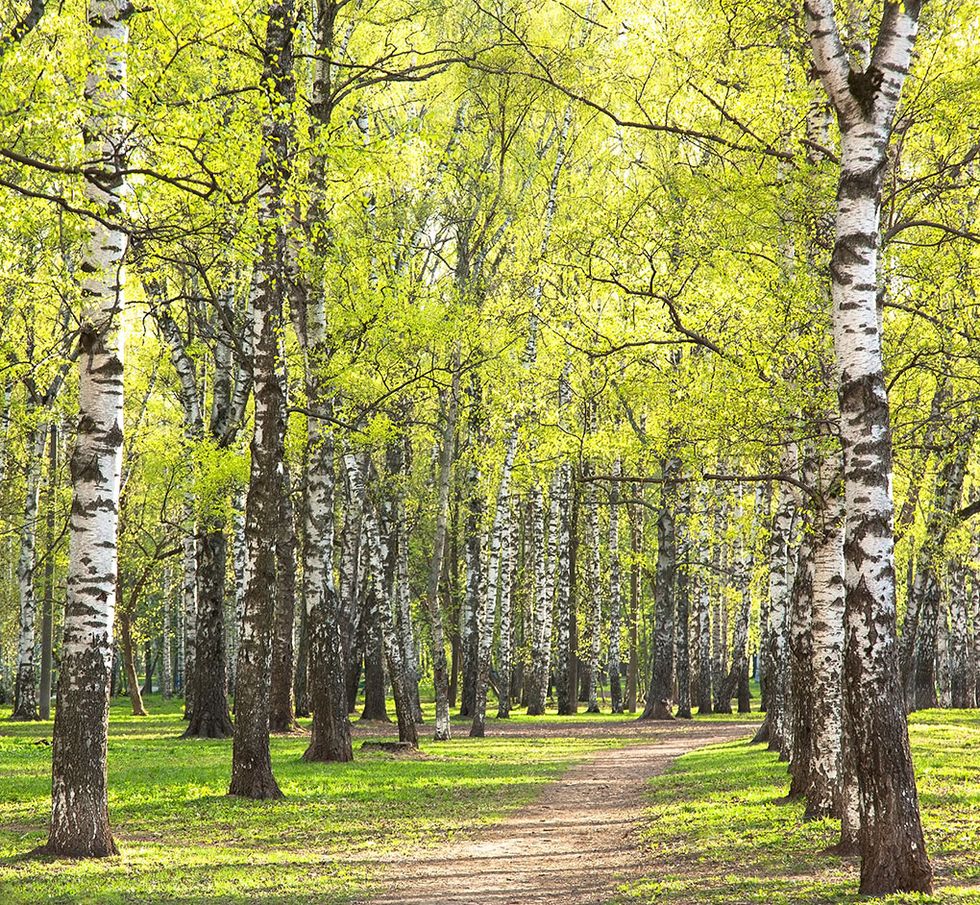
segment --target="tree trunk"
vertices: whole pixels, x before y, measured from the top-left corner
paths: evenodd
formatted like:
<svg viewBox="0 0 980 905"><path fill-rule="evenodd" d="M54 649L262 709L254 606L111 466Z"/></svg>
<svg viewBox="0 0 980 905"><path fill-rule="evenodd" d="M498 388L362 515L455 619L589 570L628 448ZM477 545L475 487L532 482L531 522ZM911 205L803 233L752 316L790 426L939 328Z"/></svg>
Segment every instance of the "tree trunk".
<svg viewBox="0 0 980 905"><path fill-rule="evenodd" d="M975 701L980 704L980 579L972 567L969 571L971 585L969 603L970 608L971 642L970 660L971 664L971 680L974 690ZM975 544L971 553L971 560L976 561L977 557Z"/></svg>
<svg viewBox="0 0 980 905"><path fill-rule="evenodd" d="M714 527L715 541L713 555L716 579L711 621L712 633L712 682L715 697L714 710L720 713L731 713L731 705L730 698L725 700L727 667L727 582L725 576L727 572L727 553L725 537L728 523L728 510L727 501L723 494L719 493L714 514Z"/></svg>
<svg viewBox="0 0 980 905"><path fill-rule="evenodd" d="M697 698L698 715L709 715L713 712L712 691L711 631L710 612L710 583L703 577L698 580L695 592L696 609L695 614L695 623L697 627L698 647L697 645L698 671ZM703 549L710 549L706 543Z"/></svg>
<svg viewBox="0 0 980 905"><path fill-rule="evenodd" d="M585 523L585 550L584 589L586 608L586 635L588 639L586 681L587 713L599 713L598 693L600 644L601 640L601 612L599 512L597 495L594 482L587 482L584 492ZM588 433L594 434L596 430L594 406L590 404L587 415ZM593 473L592 464L586 461L583 470L587 476Z"/></svg>
<svg viewBox="0 0 980 905"><path fill-rule="evenodd" d="M622 713L624 709L621 680L621 653L620 642L622 614L621 567L619 552L619 480L612 482L609 500L609 530L608 537L609 559L610 626L609 632L608 667L612 713ZM621 459L617 458L613 465L613 475L617 478L621 475L622 467Z"/></svg>
<svg viewBox="0 0 980 905"><path fill-rule="evenodd" d="M194 704L184 738L214 738L219 739L232 737L234 730L229 713L226 691L224 610L227 546L225 527L220 517L214 517L203 526L200 536L192 542L199 553L196 570L198 585L195 596L197 604L197 626L195 634L195 656L193 670L187 678Z"/></svg>
<svg viewBox="0 0 980 905"><path fill-rule="evenodd" d="M455 687L458 674L457 639L453 638L453 664L452 679L447 675L446 644L442 613L439 598L439 583L445 564L450 511L450 487L454 455L460 383L458 348L454 354L452 384L448 394L438 466L436 525L427 587L426 604L432 641L433 677L436 710L434 739L438 742L451 740L451 730L449 710L455 703Z"/></svg>
<svg viewBox="0 0 980 905"><path fill-rule="evenodd" d="M307 607L310 651L309 662L309 694L313 717L310 743L303 756L305 761L353 761L338 602L334 581L333 562L335 473L333 460L334 450L333 435L327 426L328 418L314 418L307 420L307 452L304 514L306 525L304 533L303 562L304 595ZM324 353L322 322L317 314L316 330L308 329L310 365L307 370L307 396L316 413L331 414L331 406L322 397L316 364Z"/></svg>
<svg viewBox="0 0 980 905"><path fill-rule="evenodd" d="M735 585L740 597L740 602L732 638L731 657L731 668L720 693L721 708L715 707L720 712L731 713L731 698L738 696L738 713L750 712L750 704L748 693L748 671L749 667L748 648L749 623L751 607L751 590L750 583L752 562L742 517L743 509L743 493L742 486L738 484L738 495L736 520L740 527L738 556L735 562Z"/></svg>
<svg viewBox="0 0 980 905"><path fill-rule="evenodd" d="M531 491L530 501L531 515L531 542L534 570L534 613L529 684L528 715L543 715L545 710L549 680L551 641L551 622L546 577L545 534L546 528L543 495L536 485Z"/></svg>
<svg viewBox="0 0 980 905"><path fill-rule="evenodd" d="M797 553L797 560L790 602L789 629L790 686L788 715L791 721L788 741L790 766L790 799L806 795L811 773L812 684L812 606L814 571L814 537L806 525ZM812 470L804 468L804 480L808 480Z"/></svg>
<svg viewBox="0 0 980 905"><path fill-rule="evenodd" d="M161 650L162 669L161 674L162 685L161 690L164 701L172 697L174 691L173 682L172 619L171 576L169 567L165 567L163 582L163 608Z"/></svg>
<svg viewBox="0 0 980 905"><path fill-rule="evenodd" d="M481 572L482 568L480 523L482 518L483 504L479 488L479 473L475 466L470 466L467 471L467 492L466 517L464 529L464 541L466 572L466 582L461 631L462 641L462 690L459 715L471 719L474 714L478 664L480 596Z"/></svg>
<svg viewBox="0 0 980 905"><path fill-rule="evenodd" d="M365 507L364 515L365 533L367 543L369 567L372 583L371 593L376 599L377 620L393 689L400 741L410 744L414 748L418 747L417 727L414 716L411 697L400 646L395 632L390 600L388 596L384 573L384 559L377 516L371 504Z"/></svg>
<svg viewBox="0 0 980 905"><path fill-rule="evenodd" d="M637 709L637 698L639 659L638 621L639 617L640 569L639 559L642 551L643 515L641 506L635 504L627 508L630 519L631 550L632 558L630 570L630 610L629 645L630 649L627 676L626 710L630 713L635 713ZM642 492L642 485L633 485L632 495L639 499Z"/></svg>
<svg viewBox="0 0 980 905"><path fill-rule="evenodd" d="M364 640L364 704L360 718L367 721L390 722L386 707L386 693L384 671L384 651L382 635L380 607L380 597L376 594L369 595L365 603L365 614L363 618Z"/></svg>
<svg viewBox="0 0 980 905"><path fill-rule="evenodd" d="M184 630L182 634L183 666L184 719L191 720L193 714L194 704L193 698L196 685L196 670L195 666L198 613L197 589L198 585L198 563L199 553L196 535L192 528L185 536L182 543L183 557L182 608ZM184 523L188 525L193 525L193 510L189 500L185 505Z"/></svg>
<svg viewBox="0 0 980 905"><path fill-rule="evenodd" d="M151 641L148 638L144 643L144 680L141 692L144 695L152 695L153 687L154 660Z"/></svg>
<svg viewBox="0 0 980 905"><path fill-rule="evenodd" d="M680 462L672 457L665 462L663 472L666 481L662 486L661 504L657 527L658 535L658 551L656 568L655 597L656 622L654 636L653 670L645 707L640 719L673 720L671 701L673 696L674 674L675 596L676 560L674 510L676 495L676 485L670 480L678 475Z"/></svg>
<svg viewBox="0 0 980 905"><path fill-rule="evenodd" d="M840 483L840 458L839 447L834 456L824 451L819 470L819 489L825 504L816 513L814 524L813 581L811 627L812 668L810 756L805 819L818 819L840 815L843 694L842 678L844 631L844 565L843 546L844 512Z"/></svg>
<svg viewBox="0 0 980 905"><path fill-rule="evenodd" d="M487 566L480 597L481 607L478 626L479 641L478 656L478 670L473 719L469 737L483 737L485 733L485 720L490 674L492 645L494 634L504 541L510 503L510 484L518 437L518 424L514 423L507 443L487 553Z"/></svg>
<svg viewBox="0 0 980 905"><path fill-rule="evenodd" d="M960 557L954 557L949 566L950 651L950 685L951 707L958 709L973 708L975 704L975 688L970 672L970 649L967 613L967 602L966 569Z"/></svg>
<svg viewBox="0 0 980 905"><path fill-rule="evenodd" d="M517 548L516 550L517 522L514 511L509 511L506 516L502 543L499 646L498 706L497 718L509 718L510 712L511 684L513 665L513 656L512 595L516 568Z"/></svg>
<svg viewBox="0 0 980 905"><path fill-rule="evenodd" d="M293 693L295 704L295 717L310 717L310 709L308 689L309 643L309 624L305 599L305 591L301 591L301 596L298 609L297 630L296 663L293 685Z"/></svg>
<svg viewBox="0 0 980 905"><path fill-rule="evenodd" d="M71 461L72 503L69 527L69 557L63 639L59 666L58 699L52 738L52 815L45 852L52 855L101 857L116 854L108 819L106 766L110 678L117 585L118 519L123 431L123 354L119 334L119 312L125 298L126 233L105 224L118 217L128 188L125 175L127 126L118 115L127 95L128 18L135 8L123 0L91 0L88 13L92 59L85 88L86 108L91 111L85 123L85 197L104 218L88 220L88 239L82 260L82 297L85 301L79 324L78 389L79 419Z"/></svg>
<svg viewBox="0 0 980 905"><path fill-rule="evenodd" d="M59 481L59 428L56 423L51 425L49 441L48 482L46 498L46 549L44 569L44 589L41 636L41 659L39 709L41 719L46 720L50 718L51 693L52 689L54 590L55 537L57 492Z"/></svg>
<svg viewBox="0 0 980 905"><path fill-rule="evenodd" d="M283 209L290 168L292 124L282 110L294 97L293 67L294 1L271 2L265 36L263 84L276 98L263 122L263 140L258 168L261 183L258 195L259 251L252 278L252 319L254 418L245 532L247 555L246 580L236 676L235 726L229 794L258 799L283 797L272 771L269 743L269 677L271 670L271 627L274 614L272 590L276 585L276 550L270 533L279 521L285 406L278 341L282 331L286 241L283 222Z"/></svg>
<svg viewBox="0 0 980 905"><path fill-rule="evenodd" d="M678 562L675 589L676 595L677 641L676 645L677 665L677 718L691 719L690 631L690 569L688 561L690 557L691 547L688 531L688 522L690 514L690 498L688 484L680 486L677 517L675 524L676 548Z"/></svg>
<svg viewBox="0 0 980 905"><path fill-rule="evenodd" d="M546 598L542 631L548 634L548 649L550 653L552 618L557 621L556 644L555 683L558 715L574 715L577 711L577 624L572 587L572 575L577 566L578 556L577 519L570 511L571 475L569 463L563 461L556 469L552 484L552 503L550 511L549 539L544 586ZM546 667L543 680L544 688L541 713L544 713L550 669ZM590 587L591 579L587 577L585 586ZM544 637L540 641L544 649Z"/></svg>
<svg viewBox="0 0 980 905"><path fill-rule="evenodd" d="M28 457L25 499L23 509L23 527L20 533L20 551L17 571L20 602L17 669L15 678L13 720L30 721L39 719L37 700L37 673L35 662L37 603L34 586L39 499L43 457L48 435L48 425L39 425L30 430L27 440ZM33 418L33 406L26 414Z"/></svg>
<svg viewBox="0 0 980 905"><path fill-rule="evenodd" d="M838 366L846 510L845 547L846 628L845 653L845 687L853 722L862 824L861 894L876 895L902 891L932 891L932 873L923 838L896 652L895 597L891 440L878 308L878 260L882 186L890 134L911 59L921 2L886 3L869 69L855 76L839 36L832 0L811 0L804 7L817 70L836 109L841 129L841 172L837 198L836 238L831 267L834 308L834 343Z"/></svg>
<svg viewBox="0 0 980 905"><path fill-rule="evenodd" d="M276 555L276 587L272 645L272 661L270 691L270 732L289 732L296 729L294 689L294 637L296 582L296 541L295 522L291 496L291 484L289 470L284 467L280 476L279 517L276 527L275 551Z"/></svg>
<svg viewBox="0 0 980 905"><path fill-rule="evenodd" d="M769 725L769 749L779 751L786 747L788 739L787 716L787 703L789 676L789 623L791 580L790 540L792 534L796 501L792 485L780 481L777 491L776 508L772 518L770 540L770 564L768 594L770 603L770 664L769 695L767 705L767 721ZM784 473L791 475L797 470L796 447L789 443L784 449L780 464Z"/></svg>
<svg viewBox="0 0 980 905"><path fill-rule="evenodd" d="M135 646L132 633L132 615L121 606L118 612L118 620L122 645L123 665L126 676L127 691L131 701L131 708L133 716L146 716L147 713L143 705L142 696L137 674Z"/></svg>
<svg viewBox="0 0 980 905"><path fill-rule="evenodd" d="M902 673L905 679L906 705L909 711L938 706L936 687L937 634L941 603L941 592L938 569L948 534L960 504L970 446L969 442L958 442L960 438L949 435L945 458L938 474L934 504L926 525L925 539L917 557L916 568L900 649Z"/></svg>

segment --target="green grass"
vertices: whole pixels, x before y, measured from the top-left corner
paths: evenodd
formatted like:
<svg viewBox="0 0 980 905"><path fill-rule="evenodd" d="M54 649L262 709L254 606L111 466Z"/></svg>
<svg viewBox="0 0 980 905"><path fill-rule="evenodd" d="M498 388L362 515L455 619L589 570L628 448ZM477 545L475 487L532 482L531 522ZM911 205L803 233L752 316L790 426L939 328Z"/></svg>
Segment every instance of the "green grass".
<svg viewBox="0 0 980 905"><path fill-rule="evenodd" d="M178 740L182 727L179 702L164 704L156 695L148 701L149 717L132 718L126 699L113 704L109 745L110 815L121 856L103 861L60 861L23 857L44 841L50 794L50 748L39 740L51 739L51 723L16 724L5 721L10 709L0 712L0 903L7 905L48 902L63 903L260 903L266 905L344 902L368 889L377 876L370 863L372 854L437 842L474 825L496 819L534 797L543 784L592 751L625 741L567 737L460 739L438 744L423 739L423 757L410 759L357 751L353 765L305 764L300 757L308 742L305 736L272 738L274 770L286 797L283 802L250 802L225 796L230 772L231 741Z"/></svg>
<svg viewBox="0 0 980 905"><path fill-rule="evenodd" d="M649 848L650 879L626 887L621 901L632 903L705 903L787 905L794 903L857 903L857 862L820 854L837 841L838 833L833 821L802 822L802 803L780 804L775 800L785 795L788 786L786 767L763 747L732 743L698 751L680 758L668 774L652 780L650 817L643 837ZM980 711L926 711L912 716L910 730L927 844L937 876L934 896L892 896L887 902L980 903Z"/></svg>

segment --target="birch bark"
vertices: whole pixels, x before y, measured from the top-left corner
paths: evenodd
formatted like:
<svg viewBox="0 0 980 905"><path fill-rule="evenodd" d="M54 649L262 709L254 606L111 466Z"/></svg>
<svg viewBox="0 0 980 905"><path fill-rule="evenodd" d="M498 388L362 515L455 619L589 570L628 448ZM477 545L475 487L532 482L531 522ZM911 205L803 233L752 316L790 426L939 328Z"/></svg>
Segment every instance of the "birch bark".
<svg viewBox="0 0 980 905"><path fill-rule="evenodd" d="M663 471L665 482L662 486L662 494L657 528L658 542L655 589L656 622L654 635L653 670L645 708L640 719L673 720L672 707L674 677L675 599L676 557L675 524L676 485L673 480L679 475L680 461L672 457L665 461Z"/></svg>
<svg viewBox="0 0 980 905"><path fill-rule="evenodd" d="M48 436L48 425L43 423L33 427L28 436L28 460L23 515L23 527L20 534L20 550L17 571L20 604L17 667L14 691L14 707L11 720L31 721L40 719L37 700L37 671L35 663L37 608L35 589L36 545L42 464ZM32 405L27 417L34 418Z"/></svg>
<svg viewBox="0 0 980 905"><path fill-rule="evenodd" d="M236 675L236 715L229 794L258 799L283 797L272 771L269 744L269 677L271 666L272 599L269 591L276 583L276 554L268 531L278 523L283 455L282 443L285 408L281 374L279 337L282 327L286 246L284 207L293 138L289 110L295 91L293 76L293 38L296 17L293 0L270 3L265 35L263 84L269 93L270 107L264 118L262 148L259 164L258 218L261 238L251 286L254 404L254 418L249 485L246 504L246 582Z"/></svg>
<svg viewBox="0 0 980 905"><path fill-rule="evenodd" d="M956 556L949 563L948 586L950 617L950 677L951 707L959 709L975 707L975 688L970 676L970 651L967 607L967 571L960 557Z"/></svg>
<svg viewBox="0 0 980 905"><path fill-rule="evenodd" d="M806 819L817 819L839 815L841 789L842 720L844 703L842 679L844 632L844 557L843 548L844 510L840 482L841 464L838 456L827 450L823 454L819 468L819 489L824 502L816 514L814 526L813 581L811 620L812 680L810 773L806 796Z"/></svg>
<svg viewBox="0 0 980 905"><path fill-rule="evenodd" d="M609 559L609 583L610 605L608 665L611 704L613 713L622 713L624 708L621 678L621 647L622 615L621 566L619 548L619 524L620 516L619 493L619 480L612 482L609 501L609 530L608 537ZM618 458L614 461L612 473L617 479L622 473L622 461Z"/></svg>
<svg viewBox="0 0 980 905"><path fill-rule="evenodd" d="M689 534L690 506L690 493L688 484L682 484L679 489L677 515L675 522L675 529L677 552L677 575L676 579L677 611L677 642L676 646L677 662L677 718L691 719L690 624L690 601L691 589L689 560L691 555L691 547Z"/></svg>
<svg viewBox="0 0 980 905"><path fill-rule="evenodd" d="M494 630L495 616L499 586L502 547L509 501L511 475L517 448L518 434L515 428L510 434L505 452L495 510L495 514L488 545L485 584L480 593L481 608L478 624L478 670L474 701L474 711L470 737L483 737L485 733L485 722L490 670L490 660Z"/></svg>
<svg viewBox="0 0 980 905"><path fill-rule="evenodd" d="M815 66L837 112L841 133L841 171L837 199L836 240L831 264L835 353L838 366L846 510L845 549L846 638L845 645L846 690L853 722L862 823L861 894L932 890L932 873L923 838L898 669L896 631L891 444L888 400L884 376L878 303L881 194L890 133L911 61L922 3L918 0L886 3L868 68L853 69L840 37L833 0L807 0L804 10Z"/></svg>
<svg viewBox="0 0 980 905"><path fill-rule="evenodd" d="M388 595L384 572L384 550L381 540L377 515L370 503L364 509L364 522L367 545L369 568L372 584L371 593L376 599L380 631L393 690L400 741L418 748L418 738L410 691L405 671L405 666L392 615L392 603Z"/></svg>
<svg viewBox="0 0 980 905"><path fill-rule="evenodd" d="M426 605L432 639L433 675L436 712L434 740L447 741L452 738L449 712L449 679L446 652L446 642L439 596L439 585L446 555L450 508L450 492L452 465L454 455L460 379L459 349L454 351L452 383L447 399L438 465L436 525L428 581Z"/></svg>
<svg viewBox="0 0 980 905"><path fill-rule="evenodd" d="M125 299L126 233L109 225L120 217L128 187L125 175L127 126L122 113L127 100L128 20L135 9L125 0L91 0L88 19L92 60L84 89L89 111L84 127L86 168L85 195L104 218L90 221L82 265L84 303L79 328L79 421L71 462L72 496L65 618L52 746L52 814L45 852L55 855L101 857L117 853L108 821L107 762L108 709L118 565L118 518L123 430L123 350L118 318Z"/></svg>

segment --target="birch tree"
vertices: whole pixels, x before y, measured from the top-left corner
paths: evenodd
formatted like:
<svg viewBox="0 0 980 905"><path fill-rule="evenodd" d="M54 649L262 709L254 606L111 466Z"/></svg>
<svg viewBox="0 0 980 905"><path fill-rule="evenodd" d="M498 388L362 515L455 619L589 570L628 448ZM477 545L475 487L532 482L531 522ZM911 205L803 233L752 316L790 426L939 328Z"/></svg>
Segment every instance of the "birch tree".
<svg viewBox="0 0 980 905"><path fill-rule="evenodd" d="M258 219L261 237L251 283L251 329L253 350L254 420L245 531L246 555L246 579L236 675L236 715L229 794L256 799L283 797L273 774L269 744L269 678L271 667L272 588L276 585L276 552L268 537L268 527L278 525L282 470L285 403L279 359L283 313L286 242L284 204L293 138L289 110L296 89L292 74L295 9L292 0L284 0L269 5L263 52L263 84L268 92L269 110L265 116L259 171Z"/></svg>
<svg viewBox="0 0 980 905"><path fill-rule="evenodd" d="M837 198L836 238L831 268L834 315L834 343L838 367L846 515L845 541L846 667L848 706L852 714L862 821L861 893L868 894L932 890L932 873L923 838L898 672L896 631L891 444L888 400L884 377L878 304L881 198L890 134L911 62L922 4L916 0L884 3L879 33L868 67L854 70L840 36L833 0L811 0L803 7L816 68L836 111L841 133L840 176Z"/></svg>
<svg viewBox="0 0 980 905"><path fill-rule="evenodd" d="M125 300L126 233L116 225L122 215L129 186L125 176L128 127L124 117L128 93L128 20L135 9L121 0L92 0L87 18L92 56L84 88L89 113L83 127L88 168L85 183L85 197L101 217L89 221L83 260L82 294L84 301L79 330L79 416L71 459L72 497L66 603L56 711L52 742L52 812L45 853L65 857L104 857L118 853L109 826L107 790L107 758L109 693L118 566L118 525L123 436L123 351L119 321Z"/></svg>

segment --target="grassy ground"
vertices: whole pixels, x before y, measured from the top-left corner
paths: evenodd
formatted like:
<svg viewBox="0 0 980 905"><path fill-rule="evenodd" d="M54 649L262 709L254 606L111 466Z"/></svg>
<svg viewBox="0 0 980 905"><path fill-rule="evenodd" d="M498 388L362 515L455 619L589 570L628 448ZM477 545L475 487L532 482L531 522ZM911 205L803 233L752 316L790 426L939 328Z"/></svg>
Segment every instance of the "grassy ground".
<svg viewBox="0 0 980 905"><path fill-rule="evenodd" d="M645 840L649 847L650 880L630 886L623 894L624 903L705 903L787 905L791 903L857 903L857 862L819 854L838 840L832 821L802 823L802 804L775 804L788 788L785 766L763 748L739 743L702 750L681 758L667 775L652 780L652 805ZM912 716L910 730L927 841L937 878L935 896L891 896L888 902L980 903L980 712L926 711Z"/></svg>
<svg viewBox="0 0 980 905"><path fill-rule="evenodd" d="M470 741L462 731L452 743L423 742L422 757L409 759L356 751L357 761L347 765L307 765L299 759L308 742L305 735L272 739L273 766L286 798L284 802L260 803L230 799L225 795L230 773L231 741L183 741L179 701L165 704L155 695L147 701L150 717L132 718L125 700L113 704L109 745L110 815L122 856L102 862L61 862L23 857L43 842L49 808L51 723L16 724L6 721L9 711L0 709L0 904L9 905L46 902L108 905L157 902L287 905L342 902L370 887L372 855L434 841L483 821L495 819L532 798L546 782L597 748L627 743L625 739L547 737L492 738ZM528 719L515 713L515 724Z"/></svg>

